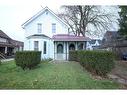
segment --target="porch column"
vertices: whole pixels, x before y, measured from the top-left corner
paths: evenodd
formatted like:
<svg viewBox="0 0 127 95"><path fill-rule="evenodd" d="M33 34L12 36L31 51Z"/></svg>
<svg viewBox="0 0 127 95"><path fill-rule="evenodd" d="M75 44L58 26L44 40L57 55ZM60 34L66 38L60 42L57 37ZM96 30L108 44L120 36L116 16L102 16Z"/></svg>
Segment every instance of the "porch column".
<svg viewBox="0 0 127 95"><path fill-rule="evenodd" d="M76 43L75 46L75 50L78 50L78 42L74 42Z"/></svg>
<svg viewBox="0 0 127 95"><path fill-rule="evenodd" d="M63 42L63 57L65 61L66 59L66 42Z"/></svg>
<svg viewBox="0 0 127 95"><path fill-rule="evenodd" d="M56 42L54 40L54 59L55 61L56 51Z"/></svg>
<svg viewBox="0 0 127 95"><path fill-rule="evenodd" d="M67 59L68 61L69 53L69 42L66 42L67 52Z"/></svg>
<svg viewBox="0 0 127 95"><path fill-rule="evenodd" d="M83 50L86 50L86 42L84 42L83 45Z"/></svg>
<svg viewBox="0 0 127 95"><path fill-rule="evenodd" d="M63 51L64 55L66 52L66 44L67 43L63 42L63 49L64 53Z"/></svg>
<svg viewBox="0 0 127 95"><path fill-rule="evenodd" d="M66 53L65 51L66 61L67 59L67 42L65 42L65 46L66 44L65 49Z"/></svg>
<svg viewBox="0 0 127 95"><path fill-rule="evenodd" d="M83 44L83 50L85 50L85 41Z"/></svg>
<svg viewBox="0 0 127 95"><path fill-rule="evenodd" d="M5 48L5 54L7 54L7 45Z"/></svg>

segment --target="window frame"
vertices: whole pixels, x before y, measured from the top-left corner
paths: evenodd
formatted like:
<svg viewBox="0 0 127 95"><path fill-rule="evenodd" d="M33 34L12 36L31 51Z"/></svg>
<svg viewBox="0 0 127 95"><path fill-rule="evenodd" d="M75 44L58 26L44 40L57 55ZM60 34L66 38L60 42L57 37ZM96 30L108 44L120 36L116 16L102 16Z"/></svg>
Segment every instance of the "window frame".
<svg viewBox="0 0 127 95"><path fill-rule="evenodd" d="M39 41L35 41L34 42L34 51L39 51ZM37 42L37 44L35 43Z"/></svg>
<svg viewBox="0 0 127 95"><path fill-rule="evenodd" d="M43 48L43 54L47 54L47 41L44 41Z"/></svg>
<svg viewBox="0 0 127 95"><path fill-rule="evenodd" d="M56 33L56 23L52 23L52 33Z"/></svg>
<svg viewBox="0 0 127 95"><path fill-rule="evenodd" d="M38 33L42 33L42 23L37 23L37 31Z"/></svg>

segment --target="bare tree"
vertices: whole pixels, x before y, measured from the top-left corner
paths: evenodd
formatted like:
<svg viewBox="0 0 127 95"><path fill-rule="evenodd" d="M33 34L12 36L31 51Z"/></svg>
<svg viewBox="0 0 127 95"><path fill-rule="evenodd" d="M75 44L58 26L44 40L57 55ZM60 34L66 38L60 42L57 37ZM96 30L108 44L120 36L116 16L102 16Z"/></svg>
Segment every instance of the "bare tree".
<svg viewBox="0 0 127 95"><path fill-rule="evenodd" d="M107 12L103 9L106 9L101 7L103 6L92 6L86 5L88 6L75 5L77 6L62 6L63 9L64 7L64 13L59 14L60 17L65 20L68 25L69 25L72 32L77 36L81 35L80 34L84 36L85 36L87 32L88 33L94 32L95 33L93 34L98 33L94 31L96 31L101 32L107 30L111 27L113 27L113 23L117 23L117 20L116 22L114 18L115 16L116 15L111 12Z"/></svg>

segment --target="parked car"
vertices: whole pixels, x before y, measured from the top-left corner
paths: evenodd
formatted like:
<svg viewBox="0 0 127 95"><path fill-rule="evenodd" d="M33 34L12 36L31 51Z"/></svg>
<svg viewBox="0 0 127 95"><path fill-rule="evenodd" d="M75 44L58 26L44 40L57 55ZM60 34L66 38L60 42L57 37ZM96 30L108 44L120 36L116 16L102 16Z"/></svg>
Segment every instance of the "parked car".
<svg viewBox="0 0 127 95"><path fill-rule="evenodd" d="M122 54L122 58L123 60L127 60L127 52Z"/></svg>

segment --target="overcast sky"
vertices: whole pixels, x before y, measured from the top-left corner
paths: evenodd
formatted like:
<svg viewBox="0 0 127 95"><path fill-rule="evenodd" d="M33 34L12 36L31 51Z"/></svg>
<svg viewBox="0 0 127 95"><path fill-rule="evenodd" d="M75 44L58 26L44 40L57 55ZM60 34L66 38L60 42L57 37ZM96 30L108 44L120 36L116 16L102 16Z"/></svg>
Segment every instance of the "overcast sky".
<svg viewBox="0 0 127 95"><path fill-rule="evenodd" d="M83 2L79 3L78 1L80 0L75 0L75 2L72 0L0 0L0 29L3 31L9 36L14 39L18 40L23 41L24 37L24 32L22 28L21 29L21 24L22 24L31 17L35 14L42 9L42 7L48 6L49 8L55 12L59 11L59 7L62 5L69 4L70 6L70 2L68 1L71 1L71 6L74 3L80 4ZM91 2L90 2L86 4L91 4Z"/></svg>
<svg viewBox="0 0 127 95"><path fill-rule="evenodd" d="M0 29L4 32L9 36L14 39L18 40L23 41L24 37L24 32L22 28L21 29L21 24L22 24L31 17L35 14L42 9L42 7L48 6L50 9L56 12L57 12L60 6L60 4L55 4L55 2L51 3L47 3L52 0L4 0L2 1L0 0Z"/></svg>

